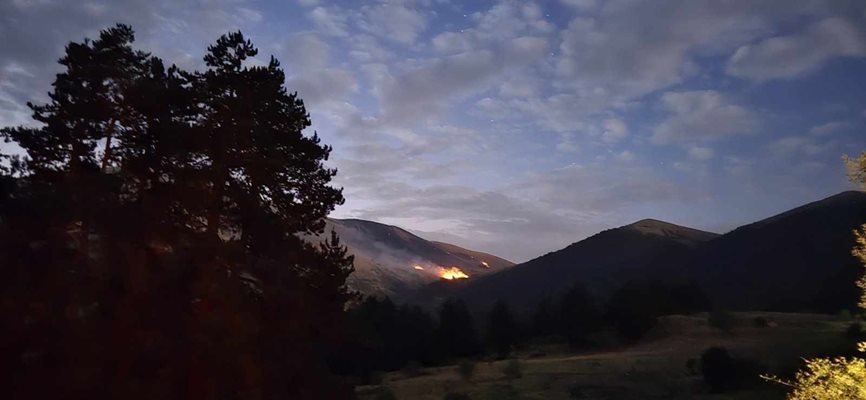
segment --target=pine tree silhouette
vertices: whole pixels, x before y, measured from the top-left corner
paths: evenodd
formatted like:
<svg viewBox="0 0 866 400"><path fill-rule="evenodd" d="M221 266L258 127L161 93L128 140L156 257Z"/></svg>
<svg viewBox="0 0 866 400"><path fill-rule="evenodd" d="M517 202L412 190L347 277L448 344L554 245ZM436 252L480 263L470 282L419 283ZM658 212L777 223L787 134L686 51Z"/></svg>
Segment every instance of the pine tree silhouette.
<svg viewBox="0 0 866 400"><path fill-rule="evenodd" d="M308 399L348 397L352 389L326 371L322 358L344 332L344 304L354 296L344 285L353 263L334 233L319 247L301 240L302 234L322 234L325 216L344 200L340 190L328 185L336 171L322 165L332 149L302 131L311 124L302 101L284 88L285 75L273 57L266 66L246 66L258 50L239 32L224 35L207 51L205 72L186 72L132 46L134 35L131 27L119 25L101 32L97 40L68 44L48 105L29 105L41 126L3 128L0 134L26 151L24 156L7 155L0 183L0 269L3 273L2 337L13 384L12 396L83 398L291 398Z"/></svg>

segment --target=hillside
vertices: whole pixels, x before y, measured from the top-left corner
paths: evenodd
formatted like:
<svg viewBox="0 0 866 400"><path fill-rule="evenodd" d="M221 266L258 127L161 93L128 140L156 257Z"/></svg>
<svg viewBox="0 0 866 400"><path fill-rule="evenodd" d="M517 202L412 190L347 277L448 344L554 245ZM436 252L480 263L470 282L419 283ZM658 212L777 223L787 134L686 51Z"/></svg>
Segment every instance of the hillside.
<svg viewBox="0 0 866 400"><path fill-rule="evenodd" d="M497 299L504 299L519 309L529 310L542 298L562 291L577 282L602 296L629 280L649 280L673 284L696 284L702 287L718 305L737 309L760 310L833 312L855 306L857 289L853 282L863 271L849 252L854 243L852 231L866 220L866 192L847 191L779 214L720 235L650 219L602 232L564 248L495 274L454 287L435 286L426 289L425 297L437 300L449 295L456 295L483 309Z"/></svg>
<svg viewBox="0 0 866 400"><path fill-rule="evenodd" d="M508 381L502 372L508 361L478 362L471 382L461 379L458 365L426 368L416 376L407 376L403 371L387 373L381 385L391 388L398 399L440 400L449 392L467 393L472 399L507 399L511 398L563 400L579 398L588 399L702 399L713 400L736 399L784 399L786 386L757 379L756 386L724 394L711 393L703 382L699 372L688 368L710 346L725 346L734 357L755 361L773 371L789 371L802 365L802 357L839 353L851 347L851 341L845 339L844 330L850 322L828 315L751 312L733 314L737 325L731 332L723 332L708 325L706 313L685 316L675 315L662 317L651 337L636 345L575 353L563 344L532 343L514 355L522 367L523 377ZM370 385L356 388L360 399L376 399L378 386ZM770 322L771 326L763 328L752 325L757 317Z"/></svg>
<svg viewBox="0 0 866 400"><path fill-rule="evenodd" d="M355 271L349 278L349 285L354 289L368 295L385 295L401 300L418 288L435 281L441 280L439 267L457 267L471 278L512 266L512 262L492 255L462 248L452 244L428 241L398 227L357 219L328 219L325 231L335 230L343 243L355 257Z"/></svg>
<svg viewBox="0 0 866 400"><path fill-rule="evenodd" d="M528 310L546 296L554 295L579 282L597 293L606 293L629 280L657 277L647 266L661 264L668 259L688 251L696 245L715 238L716 234L680 226L658 220L646 219L632 224L602 232L557 251L550 253L514 267L464 284L456 294L478 307L485 308L497 299L503 299L519 309Z"/></svg>
<svg viewBox="0 0 866 400"><path fill-rule="evenodd" d="M454 256L462 258L471 263L486 263L486 266L495 270L513 266L515 263L505 259L487 253L475 251L463 248L453 244L435 241L430 241L436 246Z"/></svg>
<svg viewBox="0 0 866 400"><path fill-rule="evenodd" d="M741 309L761 309L791 311L833 311L854 305L858 293L854 281L863 271L851 254L854 241L852 231L866 220L866 192L848 191L808 204L751 224L740 227L708 243L676 266L684 276L706 288L712 297L731 307Z"/></svg>

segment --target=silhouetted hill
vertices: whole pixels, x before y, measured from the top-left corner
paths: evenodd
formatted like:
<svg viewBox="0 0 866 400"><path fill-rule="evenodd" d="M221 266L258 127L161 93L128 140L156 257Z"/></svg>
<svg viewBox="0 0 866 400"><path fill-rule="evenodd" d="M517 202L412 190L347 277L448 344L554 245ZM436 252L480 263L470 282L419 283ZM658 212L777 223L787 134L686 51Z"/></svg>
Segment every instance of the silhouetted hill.
<svg viewBox="0 0 866 400"><path fill-rule="evenodd" d="M355 271L348 280L350 286L364 294L371 295L387 295L399 301L420 287L441 279L438 275L438 267L458 267L473 279L493 271L512 266L512 262L489 254L465 249L452 244L428 241L398 227L359 219L327 219L326 233L333 229L338 233L342 243L348 247L350 253L355 255ZM489 264L489 268L484 266L482 262ZM422 269L415 269L416 265Z"/></svg>
<svg viewBox="0 0 866 400"><path fill-rule="evenodd" d="M572 244L561 250L553 252L508 269L464 284L456 293L427 293L428 296L442 297L447 295L456 294L478 307L487 307L498 299L503 299L515 307L526 311L546 296L558 294L579 281L594 292L601 294L607 293L627 281L655 277L653 271L648 271L647 266L662 263L668 258L683 252L718 235L657 220L646 219L625 226L604 231L586 239Z"/></svg>
<svg viewBox="0 0 866 400"><path fill-rule="evenodd" d="M735 229L724 236L650 219L605 231L556 251L503 271L455 287L427 286L420 296L428 302L452 295L462 297L475 307L487 307L497 299L506 300L519 310L528 311L542 298L559 293L576 283L581 283L598 295L606 295L627 281L640 280L672 284L694 283L702 287L717 304L735 309L832 312L855 305L858 294L854 281L863 271L851 254L854 243L852 231L866 220L866 193L850 190Z"/></svg>
<svg viewBox="0 0 866 400"><path fill-rule="evenodd" d="M712 297L731 307L745 309L833 311L854 305L859 293L853 281L864 272L851 253L854 242L852 231L866 221L866 192L848 191L791 210L769 218L741 227L710 242L678 266L683 275L705 287Z"/></svg>

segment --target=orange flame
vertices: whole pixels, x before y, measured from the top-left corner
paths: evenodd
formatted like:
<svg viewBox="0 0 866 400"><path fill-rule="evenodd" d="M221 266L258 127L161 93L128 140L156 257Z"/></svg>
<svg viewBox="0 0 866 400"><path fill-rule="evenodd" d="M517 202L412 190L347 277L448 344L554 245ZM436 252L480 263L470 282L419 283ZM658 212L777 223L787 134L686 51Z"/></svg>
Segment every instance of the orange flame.
<svg viewBox="0 0 866 400"><path fill-rule="evenodd" d="M412 267L416 270L423 270L425 269L421 266L419 265L415 265Z"/></svg>
<svg viewBox="0 0 866 400"><path fill-rule="evenodd" d="M490 266L487 262L483 261L481 261L481 264L486 268L490 268Z"/></svg>
<svg viewBox="0 0 866 400"><path fill-rule="evenodd" d="M441 268L440 266L439 271L439 276L444 279L449 280L462 279L466 279L470 277L457 267Z"/></svg>

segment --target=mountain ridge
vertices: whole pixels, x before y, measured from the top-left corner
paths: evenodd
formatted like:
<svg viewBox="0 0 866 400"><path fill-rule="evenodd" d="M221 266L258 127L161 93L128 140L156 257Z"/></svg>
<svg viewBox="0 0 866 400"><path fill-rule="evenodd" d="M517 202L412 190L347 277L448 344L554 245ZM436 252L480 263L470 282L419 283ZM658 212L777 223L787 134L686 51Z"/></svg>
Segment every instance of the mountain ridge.
<svg viewBox="0 0 866 400"><path fill-rule="evenodd" d="M628 229L647 234L651 234L669 237L682 239L688 242L708 240L718 236L719 234L672 223L666 221L650 218L646 218L621 227L623 229Z"/></svg>
<svg viewBox="0 0 866 400"><path fill-rule="evenodd" d="M643 278L642 266L647 262L664 256L669 253L681 251L718 235L658 220L644 219L630 224L606 230L569 245L564 248L538 257L505 270L464 283L455 293L449 293L463 298L477 307L483 308L488 307L497 299L502 299L517 308L525 311L543 298L564 291L573 283L580 281L595 293L608 293L620 283L619 277L626 276L636 279Z"/></svg>
<svg viewBox="0 0 866 400"><path fill-rule="evenodd" d="M355 258L355 272L349 276L347 283L353 289L366 295L379 296L388 296L399 301L404 301L417 289L432 282L441 280L439 274L441 268L457 267L472 278L515 265L508 260L486 253L467 249L453 244L426 240L400 227L367 220L351 218L345 219L327 218L324 232L336 231L342 243ZM321 235L310 238L314 241L322 241L328 235Z"/></svg>
<svg viewBox="0 0 866 400"><path fill-rule="evenodd" d="M674 284L696 284L708 292L721 306L739 309L760 309L784 311L832 311L856 302L856 288L853 283L861 269L850 254L853 243L852 230L866 221L866 192L845 191L739 227L721 235L654 219L643 219L627 225L606 230L508 269L467 282L445 294L461 297L477 308L485 308L498 298L507 301L519 310L527 311L543 298L563 291L579 282L603 297L628 281L638 280Z"/></svg>

